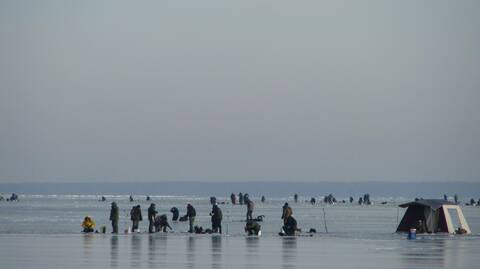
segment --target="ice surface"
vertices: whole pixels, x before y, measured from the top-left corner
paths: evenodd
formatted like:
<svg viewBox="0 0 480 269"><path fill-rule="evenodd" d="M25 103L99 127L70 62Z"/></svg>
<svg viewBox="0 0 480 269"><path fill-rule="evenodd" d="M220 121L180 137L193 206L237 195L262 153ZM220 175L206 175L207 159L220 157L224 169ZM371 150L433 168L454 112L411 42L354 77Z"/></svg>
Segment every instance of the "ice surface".
<svg viewBox="0 0 480 269"><path fill-rule="evenodd" d="M184 215L186 202L192 202L196 208L198 225L210 227L210 207L208 197L152 197L153 201L147 202L141 197L134 203L128 202L128 196L109 196L107 202L99 202L97 196L22 196L20 202L0 202L0 268L145 268L320 268L476 268L480 261L477 251L480 247L480 207L462 207L474 235L468 236L454 236L448 235L420 236L414 241L407 241L404 235L394 234L397 222L397 212L400 219L405 210L397 208L398 202L385 205L363 206L345 204L327 205L289 202L302 229L314 228L319 232L312 237L282 238L276 235L281 226L281 207L286 199L267 198L267 202L263 204L256 201L255 215L266 215L265 220L262 224L263 236L259 238L248 238L242 234L246 210L245 206L220 205L224 214L224 235L191 235L184 233L187 229L187 223L173 223L174 233L150 235L146 234L120 235L100 234L80 235L80 223L85 215L93 215L98 227L105 225L110 229L108 219L111 200L117 201L121 210L121 231L130 225L128 213L132 205L141 204L145 219L147 206L152 202L156 203L158 212L169 214L171 206L177 206ZM323 207L327 215L328 234L324 233ZM147 228L147 222L143 221L140 226L144 232Z"/></svg>

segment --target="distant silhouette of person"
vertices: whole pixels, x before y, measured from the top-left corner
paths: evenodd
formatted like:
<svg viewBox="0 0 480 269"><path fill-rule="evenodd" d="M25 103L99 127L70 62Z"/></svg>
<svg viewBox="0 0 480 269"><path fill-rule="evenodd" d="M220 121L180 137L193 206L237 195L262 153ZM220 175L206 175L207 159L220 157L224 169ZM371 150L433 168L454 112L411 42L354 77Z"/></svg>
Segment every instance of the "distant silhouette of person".
<svg viewBox="0 0 480 269"><path fill-rule="evenodd" d="M119 214L119 209L116 203L117 202L112 202L111 207L110 216L109 220L111 221L112 225L112 233L118 233Z"/></svg>
<svg viewBox="0 0 480 269"><path fill-rule="evenodd" d="M188 217L189 223L189 232L192 233L193 233L194 229L194 223L196 215L196 211L194 207L189 203L187 205L187 212L186 216Z"/></svg>
<svg viewBox="0 0 480 269"><path fill-rule="evenodd" d="M173 230L171 226L169 225L167 215L163 214L159 216L157 216L155 217L154 224L155 228L155 232L161 232L159 231L167 232L167 228L170 228L168 229Z"/></svg>
<svg viewBox="0 0 480 269"><path fill-rule="evenodd" d="M139 228L139 222L143 220L141 212L141 208L140 205L138 205L133 207L130 213L132 222L132 230L133 232L138 230Z"/></svg>
<svg viewBox="0 0 480 269"><path fill-rule="evenodd" d="M172 221L177 221L179 217L179 212L178 208L174 207L173 206L170 210L170 211L173 215L172 217Z"/></svg>
<svg viewBox="0 0 480 269"><path fill-rule="evenodd" d="M210 213L211 217L212 227L212 232L221 234L222 233L222 229L221 222L222 224L223 215L221 209L215 203L212 208L212 212Z"/></svg>
<svg viewBox="0 0 480 269"><path fill-rule="evenodd" d="M154 203L152 203L148 209L148 213L149 227L149 233L153 233L154 232L155 224L155 219L158 212L156 211L156 207Z"/></svg>
<svg viewBox="0 0 480 269"><path fill-rule="evenodd" d="M254 202L252 200L248 199L247 202L247 211L246 218L247 222L248 220L252 220L253 218Z"/></svg>
<svg viewBox="0 0 480 269"><path fill-rule="evenodd" d="M244 229L247 234L250 235L260 235L261 227L258 223L252 220L248 220L250 221L247 221Z"/></svg>

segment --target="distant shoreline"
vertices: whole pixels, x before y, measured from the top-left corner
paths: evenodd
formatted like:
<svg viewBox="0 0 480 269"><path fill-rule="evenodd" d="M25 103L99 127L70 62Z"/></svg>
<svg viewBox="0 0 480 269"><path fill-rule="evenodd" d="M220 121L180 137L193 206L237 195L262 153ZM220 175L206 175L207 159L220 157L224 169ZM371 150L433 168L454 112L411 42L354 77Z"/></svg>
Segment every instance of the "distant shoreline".
<svg viewBox="0 0 480 269"><path fill-rule="evenodd" d="M275 182L269 181L253 182L249 181L241 182L210 182L182 181L178 182L168 181L166 182L133 182L109 183L105 182L91 183L56 183L52 182L46 183L0 183L0 193L6 194L13 192L20 194L88 194L97 195L101 194L166 195L176 195L225 196L231 193L246 192L255 196L261 195L272 196L290 196L296 193L302 196L322 196L331 193L339 197L357 197L366 193L370 193L372 197L408 197L441 198L444 194L451 195L458 194L463 202L471 198L480 199L480 182L422 182L418 183L408 182L375 182L371 181L361 182L318 182L314 183L304 182Z"/></svg>

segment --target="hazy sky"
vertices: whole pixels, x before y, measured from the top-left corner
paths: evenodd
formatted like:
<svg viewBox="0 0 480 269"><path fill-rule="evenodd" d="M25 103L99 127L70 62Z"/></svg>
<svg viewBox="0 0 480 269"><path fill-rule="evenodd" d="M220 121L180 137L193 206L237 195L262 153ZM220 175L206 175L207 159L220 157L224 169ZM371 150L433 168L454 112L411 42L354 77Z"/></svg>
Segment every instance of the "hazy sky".
<svg viewBox="0 0 480 269"><path fill-rule="evenodd" d="M480 1L386 1L318 1L247 0L237 1L65 1L40 1L0 0L0 182L45 181L127 181L206 180L217 181L240 180L357 181L365 180L408 181L480 181Z"/></svg>

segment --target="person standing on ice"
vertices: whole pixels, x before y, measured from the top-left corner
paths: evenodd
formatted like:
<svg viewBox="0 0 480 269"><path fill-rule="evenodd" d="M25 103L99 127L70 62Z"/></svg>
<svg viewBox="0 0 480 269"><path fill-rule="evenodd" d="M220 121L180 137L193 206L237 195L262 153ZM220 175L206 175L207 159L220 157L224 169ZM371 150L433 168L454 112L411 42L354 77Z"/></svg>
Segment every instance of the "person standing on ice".
<svg viewBox="0 0 480 269"><path fill-rule="evenodd" d="M212 227L212 232L214 233L218 232L220 234L222 233L222 229L221 224L223 217L223 215L221 210L216 203L212 208L212 212L210 213L211 217Z"/></svg>
<svg viewBox="0 0 480 269"><path fill-rule="evenodd" d="M116 203L117 202L112 202L111 207L110 216L109 220L111 221L112 225L112 233L118 233L119 212L119 209Z"/></svg>
<svg viewBox="0 0 480 269"><path fill-rule="evenodd" d="M149 233L153 233L154 232L155 224L154 226L155 218L158 212L156 211L156 207L154 203L152 203L148 209L148 213L149 227Z"/></svg>
<svg viewBox="0 0 480 269"><path fill-rule="evenodd" d="M196 215L196 211L194 207L189 203L187 205L187 212L186 216L188 217L189 223L189 233L193 233L194 231L194 223Z"/></svg>
<svg viewBox="0 0 480 269"><path fill-rule="evenodd" d="M247 220L252 220L253 218L254 202L250 199L249 199L246 201L247 205L247 209L246 220L249 221Z"/></svg>
<svg viewBox="0 0 480 269"><path fill-rule="evenodd" d="M132 222L132 232L138 231L139 227L139 222L143 220L142 218L141 209L140 205L138 205L133 207L130 213Z"/></svg>

